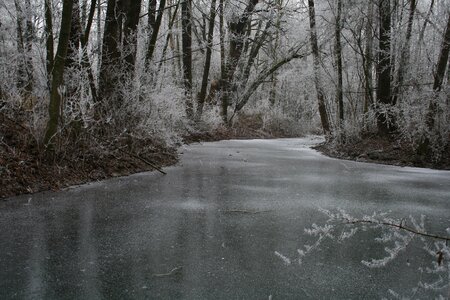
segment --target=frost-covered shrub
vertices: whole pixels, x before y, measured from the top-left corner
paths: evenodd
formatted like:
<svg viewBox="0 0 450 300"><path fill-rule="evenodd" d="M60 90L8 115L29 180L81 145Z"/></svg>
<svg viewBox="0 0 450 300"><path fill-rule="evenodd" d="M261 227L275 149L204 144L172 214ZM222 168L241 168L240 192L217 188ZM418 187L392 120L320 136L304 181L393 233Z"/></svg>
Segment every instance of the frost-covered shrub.
<svg viewBox="0 0 450 300"><path fill-rule="evenodd" d="M449 136L450 130L449 126L450 108L447 101L450 91L449 88L436 94L431 91L410 92L404 98L397 109L398 119L398 129L403 139L409 143L414 151L417 151L426 136L429 140L429 144L431 155L435 161L439 161L449 143ZM434 127L430 130L427 124L427 119L430 112L429 106L432 100L436 105L436 110L431 116L434 122Z"/></svg>
<svg viewBox="0 0 450 300"><path fill-rule="evenodd" d="M135 123L134 134L143 137L159 137L169 145L173 145L181 141L181 135L189 129L189 125L184 108L184 89L173 85L166 85L158 90L154 90L147 86L145 86L138 90L139 93L135 92L126 96L128 100L127 107L127 114L131 117L135 119Z"/></svg>

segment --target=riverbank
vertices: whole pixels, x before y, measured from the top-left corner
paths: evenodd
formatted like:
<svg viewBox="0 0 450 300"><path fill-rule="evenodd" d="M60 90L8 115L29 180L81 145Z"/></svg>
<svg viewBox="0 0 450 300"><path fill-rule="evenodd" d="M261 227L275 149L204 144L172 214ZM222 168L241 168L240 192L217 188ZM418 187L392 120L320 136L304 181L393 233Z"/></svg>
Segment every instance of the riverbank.
<svg viewBox="0 0 450 300"><path fill-rule="evenodd" d="M381 138L376 135L369 135L356 142L344 144L321 143L313 148L328 156L340 159L374 163L401 166L406 166L446 170L450 170L450 149L444 150L444 155L438 158L418 154L409 143L403 141L394 135L386 138Z"/></svg>
<svg viewBox="0 0 450 300"><path fill-rule="evenodd" d="M142 140L128 136L117 139L109 140L97 139L92 136L78 137L79 140L84 138L85 141L66 145L67 150L50 159L46 158L29 129L11 119L1 118L0 135L1 139L0 148L0 198L5 198L22 194L29 194L47 190L58 190L67 187L114 177L125 176L136 173L150 171L178 163L177 146L194 143L234 139L260 139L290 137L298 136L298 134L280 129L269 129L265 128L253 118L242 118L231 128L223 126L210 130L206 127L194 131L184 135L180 144L171 147L157 138Z"/></svg>

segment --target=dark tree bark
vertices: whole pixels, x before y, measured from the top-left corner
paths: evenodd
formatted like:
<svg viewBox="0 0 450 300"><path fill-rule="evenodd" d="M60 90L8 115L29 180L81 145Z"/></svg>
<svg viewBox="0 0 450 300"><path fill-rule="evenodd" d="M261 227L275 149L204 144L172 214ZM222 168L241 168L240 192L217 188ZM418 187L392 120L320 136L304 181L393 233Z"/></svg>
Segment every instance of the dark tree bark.
<svg viewBox="0 0 450 300"><path fill-rule="evenodd" d="M139 20L140 13L141 9L141 0L124 0L125 6L126 18L124 24L124 33L123 46L125 53L126 71L131 72L134 68L136 59L137 43L137 31Z"/></svg>
<svg viewBox="0 0 450 300"><path fill-rule="evenodd" d="M51 77L53 65L54 57L54 44L53 27L52 8L52 4L51 0L45 0L44 4L45 6L45 24L46 46L46 64L47 78L47 82L49 90L50 90L51 81Z"/></svg>
<svg viewBox="0 0 450 300"><path fill-rule="evenodd" d="M60 114L61 96L59 89L63 82L65 63L70 36L71 24L72 18L73 0L64 0L62 13L61 24L58 46L53 68L49 110L49 118L44 138L44 144L47 148L47 150L54 150L54 137L57 133Z"/></svg>
<svg viewBox="0 0 450 300"><path fill-rule="evenodd" d="M152 34L154 30L156 23L156 8L157 0L149 0L148 9L148 29L150 34Z"/></svg>
<svg viewBox="0 0 450 300"><path fill-rule="evenodd" d="M211 3L208 28L207 45L206 55L205 62L202 79L201 88L198 98L197 115L197 119L200 120L203 111L203 107L206 96L209 75L211 62L212 48L213 44L214 30L216 11L216 0L212 0Z"/></svg>
<svg viewBox="0 0 450 300"><path fill-rule="evenodd" d="M320 116L323 129L326 136L329 136L331 132L330 123L329 123L327 111L325 103L325 95L322 86L320 72L320 59L321 61L319 50L317 37L317 33L315 17L315 13L314 0L308 0L309 13L310 27L310 36L311 46L314 62L315 84L317 93L319 114Z"/></svg>
<svg viewBox="0 0 450 300"><path fill-rule="evenodd" d="M445 33L444 34L443 40L434 76L433 90L436 95L441 91L442 87L443 81L445 77L446 68L448 64L450 48L450 14L449 14ZM428 129L431 131L434 129L435 123L435 116L437 112L437 100L434 96L430 102L428 115L426 120Z"/></svg>
<svg viewBox="0 0 450 300"><path fill-rule="evenodd" d="M224 20L224 0L219 0L219 28L220 48L220 60L221 80L220 80L222 83L225 79L226 74L225 76L226 70L225 72L226 67L225 52L225 41Z"/></svg>
<svg viewBox="0 0 450 300"><path fill-rule="evenodd" d="M151 61L153 57L154 52L159 31L165 7L166 1L167 0L160 0L160 2L158 12L154 26L152 26L151 34L150 39L148 45L146 57L146 65L148 66Z"/></svg>
<svg viewBox="0 0 450 300"><path fill-rule="evenodd" d="M226 64L224 77L222 80L222 118L225 124L228 124L228 113L229 99L233 84L232 84L235 71L238 63L241 56L244 44L246 31L247 26L258 0L248 0L245 10L241 16L234 22L229 23L229 29L230 33L229 42L229 56Z"/></svg>
<svg viewBox="0 0 450 300"><path fill-rule="evenodd" d="M336 63L337 83L336 98L336 102L338 106L338 110L339 126L341 130L343 125L344 117L343 91L343 77L342 54L341 32L342 24L341 18L342 10L342 0L337 0L337 7L335 25L335 51Z"/></svg>
<svg viewBox="0 0 450 300"><path fill-rule="evenodd" d="M406 35L404 44L401 51L400 61L397 73L394 90L393 91L393 97L392 104L395 105L398 101L402 87L404 82L405 70L409 64L412 29L416 7L416 0L410 0L409 14Z"/></svg>
<svg viewBox="0 0 450 300"><path fill-rule="evenodd" d="M77 62L77 57L81 43L81 38L82 32L80 14L80 7L78 1L73 1L72 17L69 43L67 53L66 64L66 68L70 68L74 67L79 66Z"/></svg>
<svg viewBox="0 0 450 300"><path fill-rule="evenodd" d="M102 49L101 65L99 83L99 97L100 105L97 106L96 117L98 120L105 111L106 101L108 102L108 106L117 107L119 106L121 101L118 97L116 90L120 80L120 76L122 72L121 67L120 41L122 14L122 4L121 0L108 0L103 38Z"/></svg>
<svg viewBox="0 0 450 300"><path fill-rule="evenodd" d="M365 39L366 37L365 49L363 57L364 79L365 92L364 113L368 112L370 106L374 105L373 92L373 77L372 73L373 67L373 22L374 17L373 10L374 5L372 1L369 1L367 5L368 5L368 19L365 28Z"/></svg>
<svg viewBox="0 0 450 300"><path fill-rule="evenodd" d="M379 18L380 25L379 26L379 49L377 69L378 78L377 85L377 105L376 103L377 123L378 133L381 135L385 135L392 131L395 127L393 124L394 121L392 116L388 116L385 110L389 110L392 104L391 91L391 75L392 71L391 56L391 13L390 0L378 0Z"/></svg>
<svg viewBox="0 0 450 300"><path fill-rule="evenodd" d="M89 13L86 20L84 21L85 25L84 31L83 31L80 39L82 50L83 55L82 60L82 66L86 69L88 76L89 83L92 97L94 102L98 102L98 94L97 89L95 83L95 79L92 71L92 67L90 61L87 50L87 46L89 39L91 29L97 5L97 0L91 0L91 4L90 6Z"/></svg>
<svg viewBox="0 0 450 300"><path fill-rule="evenodd" d="M183 77L185 90L186 104L186 114L189 119L193 119L192 87L192 25L191 4L191 0L185 0L181 3L182 25L182 42L183 64Z"/></svg>

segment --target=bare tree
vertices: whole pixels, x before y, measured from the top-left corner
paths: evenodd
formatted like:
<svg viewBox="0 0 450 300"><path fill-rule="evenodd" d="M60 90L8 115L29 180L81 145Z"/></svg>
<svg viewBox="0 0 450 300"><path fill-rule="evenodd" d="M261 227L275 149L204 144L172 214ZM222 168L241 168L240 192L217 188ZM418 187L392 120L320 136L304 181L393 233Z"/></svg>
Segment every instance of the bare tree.
<svg viewBox="0 0 450 300"><path fill-rule="evenodd" d="M58 126L60 114L61 98L60 88L63 82L64 75L65 63L70 36L73 4L73 0L64 0L61 21L61 26L57 50L52 71L52 79L50 99L49 110L49 118L44 138L44 144L48 150L54 150L54 138L58 130Z"/></svg>
<svg viewBox="0 0 450 300"><path fill-rule="evenodd" d="M204 103L207 91L208 80L209 76L211 61L212 49L213 43L214 29L216 13L216 0L212 0L211 5L209 17L208 33L207 40L207 46L205 62L204 67L200 92L198 96L197 117L198 121L201 117Z"/></svg>
<svg viewBox="0 0 450 300"><path fill-rule="evenodd" d="M309 15L310 27L310 35L311 47L314 61L314 65L315 83L317 95L319 112L324 133L328 136L331 132L330 123L329 123L327 111L325 101L325 94L323 90L321 79L320 70L320 61L321 61L318 44L317 35L314 0L308 0Z"/></svg>
<svg viewBox="0 0 450 300"><path fill-rule="evenodd" d="M186 116L187 114L188 119L193 119L192 87L192 13L191 0L185 0L181 3L182 25L182 42L183 64L183 78L185 90Z"/></svg>
<svg viewBox="0 0 450 300"><path fill-rule="evenodd" d="M386 135L394 129L393 123L394 121L389 111L392 105L391 90L391 76L392 72L391 55L391 9L390 0L378 0L379 23L379 48L377 70L378 77L377 86L377 121L378 133L381 135Z"/></svg>

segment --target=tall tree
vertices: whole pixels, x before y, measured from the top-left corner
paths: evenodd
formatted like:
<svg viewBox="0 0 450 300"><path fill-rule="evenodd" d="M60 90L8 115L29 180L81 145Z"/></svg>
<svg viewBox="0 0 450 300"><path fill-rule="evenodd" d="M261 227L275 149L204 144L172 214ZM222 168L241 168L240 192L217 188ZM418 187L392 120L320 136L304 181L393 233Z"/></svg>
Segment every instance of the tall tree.
<svg viewBox="0 0 450 300"><path fill-rule="evenodd" d="M182 42L183 64L183 78L185 90L186 106L186 113L188 118L191 119L193 118L192 88L192 15L191 0L185 0L181 3L182 23Z"/></svg>
<svg viewBox="0 0 450 300"><path fill-rule="evenodd" d="M25 10L19 1L15 0L14 2L17 14L17 49L19 54L18 77L17 87L24 96L26 101L28 101L31 95L33 88L33 75L32 54L31 56L32 46L33 30L31 18L31 4L29 0L25 0Z"/></svg>
<svg viewBox="0 0 450 300"><path fill-rule="evenodd" d="M325 101L325 94L322 85L320 71L320 63L321 61L318 44L316 24L315 13L315 5L314 0L308 0L309 15L310 27L310 38L311 46L314 62L315 85L317 94L319 114L321 119L323 130L326 136L329 136L331 132L330 123L329 123L327 111Z"/></svg>
<svg viewBox="0 0 450 300"><path fill-rule="evenodd" d="M201 117L206 96L209 75L211 62L212 48L213 45L214 29L216 13L216 0L212 0L211 3L209 18L206 55L204 67L200 92L198 96L197 116L198 121Z"/></svg>
<svg viewBox="0 0 450 300"><path fill-rule="evenodd" d="M343 77L342 54L341 32L342 24L341 18L342 12L342 0L337 0L337 4L335 22L335 54L337 79L336 96L336 102L338 106L338 120L340 131L342 129L344 118L343 90Z"/></svg>
<svg viewBox="0 0 450 300"><path fill-rule="evenodd" d="M226 64L224 78L222 78L222 100L222 118L224 123L228 123L228 113L229 99L231 92L232 84L235 72L243 49L247 26L258 0L248 0L244 11L241 15L229 22L229 56Z"/></svg>
<svg viewBox="0 0 450 300"><path fill-rule="evenodd" d="M372 1L368 1L367 6L367 19L365 27L365 40L366 38L364 54L362 57L363 58L364 78L365 97L364 106L364 113L368 113L369 106L372 106L374 102L373 97L373 40L374 36L373 31L374 9L374 4Z"/></svg>
<svg viewBox="0 0 450 300"><path fill-rule="evenodd" d="M126 69L129 71L133 70L136 58L137 44L137 32L141 7L141 0L121 0L125 2L126 19L124 23L124 39L123 39L125 55Z"/></svg>
<svg viewBox="0 0 450 300"><path fill-rule="evenodd" d="M409 64L410 54L411 40L414 17L415 12L417 3L416 0L410 0L409 14L406 33L405 41L402 47L400 55L400 61L397 72L396 77L395 84L393 92L393 98L392 103L394 106L397 102L404 82L404 78L406 70L407 65Z"/></svg>
<svg viewBox="0 0 450 300"><path fill-rule="evenodd" d="M430 102L429 109L426 120L429 131L432 132L435 126L435 117L437 113L437 93L441 92L443 82L445 77L446 68L449 63L450 43L450 12L448 12L448 18L445 32L444 33L438 61L436 65L436 70L434 75L433 90L435 94L432 98Z"/></svg>
<svg viewBox="0 0 450 300"><path fill-rule="evenodd" d="M150 15L150 19L149 21L151 28L151 33L149 41L147 48L146 59L146 65L148 66L153 57L154 52L159 31L159 30L164 12L166 1L167 0L160 0L158 12L155 22L153 24L153 20L150 20L154 17ZM150 2L151 6L154 3ZM150 9L154 6L152 6L148 8Z"/></svg>
<svg viewBox="0 0 450 300"><path fill-rule="evenodd" d="M61 26L57 50L52 73L52 79L49 109L49 118L44 138L44 145L50 150L54 150L54 138L57 132L60 114L61 100L60 88L63 82L64 75L65 63L70 36L71 24L72 18L73 0L64 0L61 21Z"/></svg>
<svg viewBox="0 0 450 300"><path fill-rule="evenodd" d="M122 72L121 67L120 38L122 23L121 25L123 10L122 1L114 0L108 0L104 29L101 60L101 65L99 83L99 96L100 105L97 106L96 115L97 120L104 112L107 100L109 106L117 107L121 102L116 91L120 81L120 76Z"/></svg>
<svg viewBox="0 0 450 300"><path fill-rule="evenodd" d="M46 63L47 79L47 83L50 91L51 78L54 56L54 45L53 28L52 5L52 0L45 0L44 4L45 10L45 24L46 46Z"/></svg>
<svg viewBox="0 0 450 300"><path fill-rule="evenodd" d="M79 48L81 45L81 39L82 31L80 15L80 6L79 1L73 1L71 28L69 43L66 62L66 68L70 68L78 66L79 67L77 56L79 52Z"/></svg>
<svg viewBox="0 0 450 300"><path fill-rule="evenodd" d="M393 117L389 112L392 107L391 88L391 75L392 71L391 56L391 11L390 0L378 0L379 26L379 48L377 68L378 79L377 82L377 105L376 109L377 117L377 123L378 133L381 135L385 135L394 129L393 122L394 122Z"/></svg>

